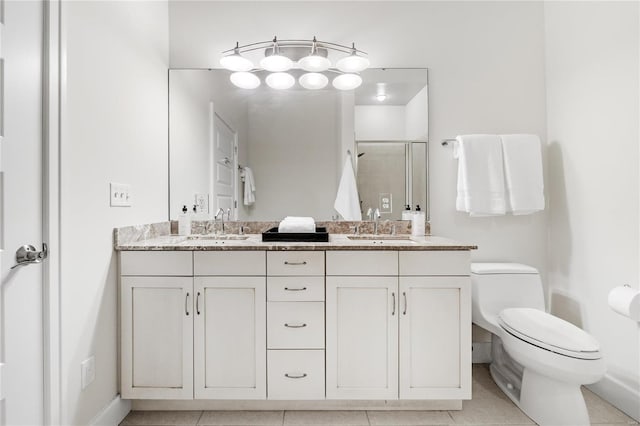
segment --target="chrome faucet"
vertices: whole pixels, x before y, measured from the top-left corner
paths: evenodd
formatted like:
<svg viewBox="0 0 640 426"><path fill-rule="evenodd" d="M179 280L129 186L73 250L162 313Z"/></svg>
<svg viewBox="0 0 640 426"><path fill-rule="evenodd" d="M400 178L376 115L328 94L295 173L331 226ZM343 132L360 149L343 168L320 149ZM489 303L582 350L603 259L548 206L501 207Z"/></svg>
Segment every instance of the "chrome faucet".
<svg viewBox="0 0 640 426"><path fill-rule="evenodd" d="M223 208L219 208L214 217L214 220L218 220L219 216L220 217L221 223L221 233L224 234L225 234L224 218L225 212Z"/></svg>
<svg viewBox="0 0 640 426"><path fill-rule="evenodd" d="M379 220L381 216L380 212L378 208L377 207L373 213L374 227L374 234L376 235L378 234L378 230Z"/></svg>

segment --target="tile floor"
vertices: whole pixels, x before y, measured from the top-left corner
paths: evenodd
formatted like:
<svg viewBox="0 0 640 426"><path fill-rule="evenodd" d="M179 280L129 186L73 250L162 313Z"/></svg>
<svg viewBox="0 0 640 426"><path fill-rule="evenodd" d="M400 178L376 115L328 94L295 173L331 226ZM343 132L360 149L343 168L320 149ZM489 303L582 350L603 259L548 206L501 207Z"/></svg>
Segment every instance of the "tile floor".
<svg viewBox="0 0 640 426"><path fill-rule="evenodd" d="M515 406L497 387L490 377L487 364L476 364L473 368L473 399L464 402L462 411L203 411L133 411L122 421L121 426L139 425L152 426L238 425L242 426L301 425L379 426L454 425L458 424L487 426L492 425L533 425L534 423ZM591 392L585 389L584 393L592 423L603 426L639 424Z"/></svg>

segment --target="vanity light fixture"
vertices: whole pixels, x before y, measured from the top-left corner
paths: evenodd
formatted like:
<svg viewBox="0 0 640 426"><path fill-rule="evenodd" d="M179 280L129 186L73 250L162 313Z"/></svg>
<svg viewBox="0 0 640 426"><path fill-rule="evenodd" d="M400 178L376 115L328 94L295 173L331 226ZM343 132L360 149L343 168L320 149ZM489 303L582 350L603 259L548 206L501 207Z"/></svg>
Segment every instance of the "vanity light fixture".
<svg viewBox="0 0 640 426"><path fill-rule="evenodd" d="M254 89L260 86L261 82L259 78L253 73L244 71L232 73L230 77L230 81L236 86L243 89Z"/></svg>
<svg viewBox="0 0 640 426"><path fill-rule="evenodd" d="M282 90L291 88L295 83L295 78L291 74L284 72L276 72L268 75L265 80L266 84L270 87L277 90Z"/></svg>
<svg viewBox="0 0 640 426"><path fill-rule="evenodd" d="M306 89L312 90L316 90L321 89L327 86L328 82L328 77L321 73L314 72L310 72L302 75L298 80L300 85Z"/></svg>
<svg viewBox="0 0 640 426"><path fill-rule="evenodd" d="M275 37L271 40L242 45L237 44L234 48L223 52L224 56L220 59L220 63L224 68L234 72L230 78L231 82L238 87L246 89L256 88L260 86L261 76L265 71L271 72L265 78L265 82L269 87L280 90L289 88L293 86L298 75L298 82L304 89L315 90L325 88L331 78L333 87L339 90L352 90L362 85L362 79L358 74L370 65L365 52L356 49L355 44L349 46L317 40L315 36L312 40L279 40ZM259 62L260 67L254 67L254 62L247 58L246 53L263 50L264 56ZM347 55L337 60L335 68L332 68L332 61L329 56L329 51ZM299 70L308 71L301 75ZM293 70L293 75L287 72Z"/></svg>

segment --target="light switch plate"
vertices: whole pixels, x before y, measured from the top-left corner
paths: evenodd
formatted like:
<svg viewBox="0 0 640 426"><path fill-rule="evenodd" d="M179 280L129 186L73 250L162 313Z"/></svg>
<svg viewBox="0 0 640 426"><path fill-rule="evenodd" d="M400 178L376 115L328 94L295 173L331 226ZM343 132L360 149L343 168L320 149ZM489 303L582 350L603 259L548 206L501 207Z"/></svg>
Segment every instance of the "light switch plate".
<svg viewBox="0 0 640 426"><path fill-rule="evenodd" d="M132 198L131 185L127 184L114 183L110 183L110 207L130 207L132 204Z"/></svg>
<svg viewBox="0 0 640 426"><path fill-rule="evenodd" d="M92 356L87 359L81 363L81 380L82 390L89 386L95 379L95 356Z"/></svg>

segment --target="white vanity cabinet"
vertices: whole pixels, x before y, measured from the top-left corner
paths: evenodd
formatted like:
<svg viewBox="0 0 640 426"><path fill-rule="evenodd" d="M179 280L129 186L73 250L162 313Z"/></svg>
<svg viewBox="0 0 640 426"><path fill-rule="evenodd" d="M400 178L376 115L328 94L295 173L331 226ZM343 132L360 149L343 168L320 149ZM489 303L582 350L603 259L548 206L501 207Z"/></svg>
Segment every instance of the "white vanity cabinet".
<svg viewBox="0 0 640 426"><path fill-rule="evenodd" d="M123 252L121 256L121 365L121 393L123 398L134 399L138 398L151 399L193 399L193 285L191 252L176 253L168 257L167 253L141 252ZM153 276L159 272L166 276Z"/></svg>
<svg viewBox="0 0 640 426"><path fill-rule="evenodd" d="M327 399L468 399L471 395L471 362L469 253L465 251L436 252L432 251L410 251L346 252L327 252ZM384 276L368 276L373 269Z"/></svg>
<svg viewBox="0 0 640 426"><path fill-rule="evenodd" d="M266 399L266 282L265 251L239 252L121 252L121 355L122 397L132 399ZM152 276L159 272L166 276Z"/></svg>

